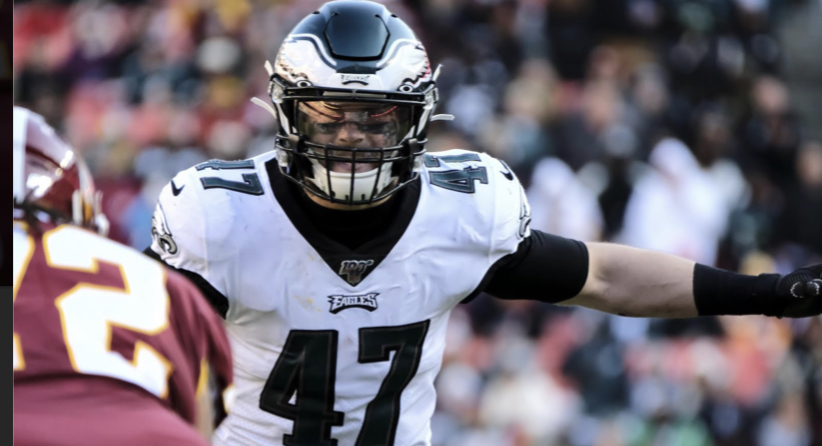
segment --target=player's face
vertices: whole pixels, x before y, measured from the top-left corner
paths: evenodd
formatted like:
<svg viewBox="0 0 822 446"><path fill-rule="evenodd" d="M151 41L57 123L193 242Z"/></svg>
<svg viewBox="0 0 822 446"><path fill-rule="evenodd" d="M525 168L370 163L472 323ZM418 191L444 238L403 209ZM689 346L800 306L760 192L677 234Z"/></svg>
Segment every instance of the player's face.
<svg viewBox="0 0 822 446"><path fill-rule="evenodd" d="M311 142L323 145L328 144L343 147L376 149L397 145L409 130L408 125L409 111L403 107L379 103L323 102L301 102L298 107L298 129ZM331 163L330 170L337 172L351 172L352 168L358 173L375 169L377 163L348 163L336 161ZM379 151L363 152L351 152L330 150L329 156L341 157L359 160L377 160L381 157Z"/></svg>

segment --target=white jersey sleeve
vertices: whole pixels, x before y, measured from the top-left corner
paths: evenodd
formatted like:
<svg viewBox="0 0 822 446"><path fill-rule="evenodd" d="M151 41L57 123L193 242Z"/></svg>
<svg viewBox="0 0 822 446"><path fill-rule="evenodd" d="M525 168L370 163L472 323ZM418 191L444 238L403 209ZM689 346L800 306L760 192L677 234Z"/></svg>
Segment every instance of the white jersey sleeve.
<svg viewBox="0 0 822 446"><path fill-rule="evenodd" d="M518 179L504 162L482 153L489 167L489 176L495 176L494 180L497 184L494 189L495 195L495 201L493 235L491 240L492 258L496 259L515 252L521 241L530 235L531 210L523 188Z"/></svg>
<svg viewBox="0 0 822 446"><path fill-rule="evenodd" d="M221 257L209 246L213 246L215 221L207 214L207 210L203 203L204 196L200 193L199 174L192 168L179 173L162 190L152 218L152 240L151 249L160 256L163 261L172 267L199 274L225 296L227 289L222 276L213 273L219 268L218 263L230 260Z"/></svg>
<svg viewBox="0 0 822 446"><path fill-rule="evenodd" d="M431 219L429 224L454 234L458 243L472 245L477 254L485 258L487 269L502 257L516 252L520 242L530 235L530 208L519 180L505 163L487 154L456 149L426 155L423 182L430 185L431 196L435 196L427 206L447 206L445 210ZM459 241L459 234L470 230L475 236ZM425 213L432 213L426 208Z"/></svg>

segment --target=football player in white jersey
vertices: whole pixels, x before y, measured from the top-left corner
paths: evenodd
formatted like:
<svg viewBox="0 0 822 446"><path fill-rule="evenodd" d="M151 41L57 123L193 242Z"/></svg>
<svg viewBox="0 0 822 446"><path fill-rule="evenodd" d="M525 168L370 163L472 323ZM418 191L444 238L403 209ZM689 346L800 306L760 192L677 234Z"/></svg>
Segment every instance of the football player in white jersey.
<svg viewBox="0 0 822 446"><path fill-rule="evenodd" d="M364 1L335 1L306 17L287 37L269 71L271 104L256 100L278 118L278 141L274 151L243 161L209 161L178 174L162 192L154 217L153 243L146 252L187 275L206 293L224 318L234 354L236 397L232 411L212 438L217 445L429 445L430 419L435 407L434 379L440 368L449 310L483 291L502 299L529 299L587 307L618 314L649 317L688 317L718 314L763 314L798 318L822 312L822 264L785 275L745 276L712 268L669 255L610 244L580 242L529 230L529 208L518 180L503 162L484 154L461 150L425 154L428 122L449 117L435 114L437 69L433 71L424 48L409 27L381 4Z"/></svg>

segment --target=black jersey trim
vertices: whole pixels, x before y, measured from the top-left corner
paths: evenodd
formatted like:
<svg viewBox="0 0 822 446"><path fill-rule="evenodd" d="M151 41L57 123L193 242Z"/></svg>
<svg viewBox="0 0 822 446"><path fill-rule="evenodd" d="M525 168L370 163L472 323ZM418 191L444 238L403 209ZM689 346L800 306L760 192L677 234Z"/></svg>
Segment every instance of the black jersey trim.
<svg viewBox="0 0 822 446"><path fill-rule="evenodd" d="M388 218L386 222L386 230L372 239L355 248L348 247L332 239L318 229L301 207L298 194L305 193L300 187L293 184L286 176L281 173L276 158L264 163L274 196L293 225L308 243L313 247L335 274L351 286L356 286L365 281L366 277L384 260L405 233L412 220L418 206L421 193L421 186L419 178L411 182L398 193L402 193L402 197L394 197L402 200L395 215ZM345 262L361 262L362 269L355 282L342 277Z"/></svg>
<svg viewBox="0 0 822 446"><path fill-rule="evenodd" d="M162 263L170 269L184 276L197 287L218 314L220 314L225 320L229 306L229 302L227 298L204 278L198 274L187 270L176 268L164 262L160 256L149 247L142 252L146 255Z"/></svg>

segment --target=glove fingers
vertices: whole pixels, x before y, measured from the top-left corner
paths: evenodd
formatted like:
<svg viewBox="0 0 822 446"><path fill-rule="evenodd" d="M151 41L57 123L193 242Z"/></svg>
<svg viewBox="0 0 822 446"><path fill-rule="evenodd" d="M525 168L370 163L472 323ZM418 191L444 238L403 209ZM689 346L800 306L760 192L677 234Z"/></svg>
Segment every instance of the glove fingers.
<svg viewBox="0 0 822 446"><path fill-rule="evenodd" d="M818 279L815 279L807 282L796 282L791 288L791 294L794 298L801 299L821 296L822 280Z"/></svg>
<svg viewBox="0 0 822 446"><path fill-rule="evenodd" d="M781 278L777 285L777 296L782 299L786 299L787 305L781 317L804 317L822 314L822 264L816 264L807 267L801 268L788 275Z"/></svg>
<svg viewBox="0 0 822 446"><path fill-rule="evenodd" d="M804 299L795 303L787 308L781 317L799 318L822 314L822 299Z"/></svg>

